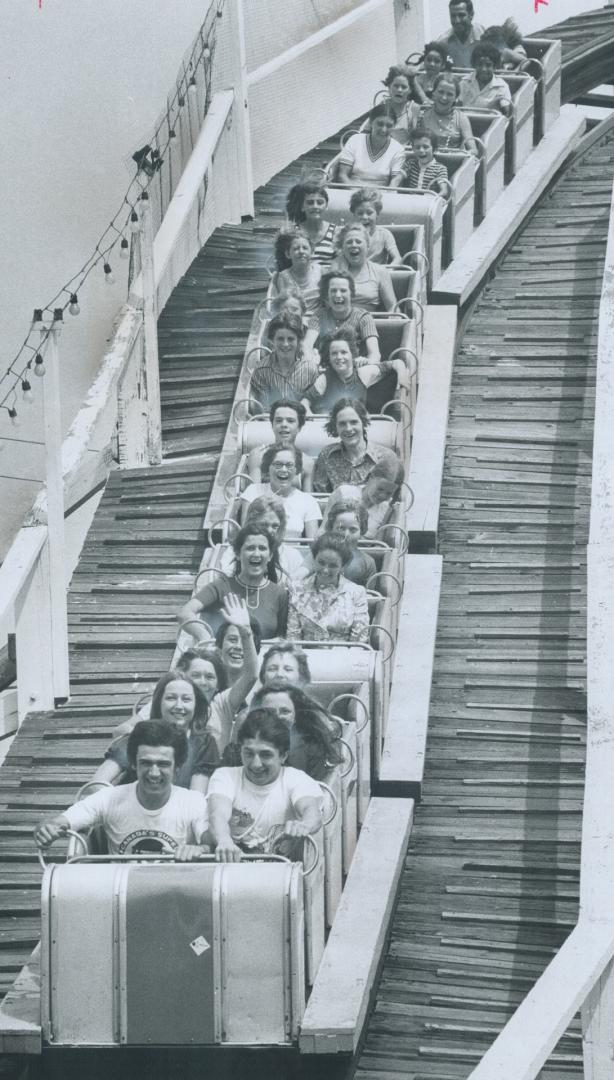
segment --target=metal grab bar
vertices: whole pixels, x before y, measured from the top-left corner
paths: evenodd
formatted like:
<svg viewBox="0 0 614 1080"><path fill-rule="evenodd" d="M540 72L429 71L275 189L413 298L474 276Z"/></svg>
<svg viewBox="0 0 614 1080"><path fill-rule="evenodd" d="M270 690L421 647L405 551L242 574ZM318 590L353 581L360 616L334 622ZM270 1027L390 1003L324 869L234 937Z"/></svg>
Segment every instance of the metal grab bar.
<svg viewBox="0 0 614 1080"><path fill-rule="evenodd" d="M374 631L378 631L384 633L388 638L390 642L390 652L383 657L385 664L389 661L393 655L395 650L395 642L389 630L381 624L374 623L370 625L369 631L370 635Z"/></svg>
<svg viewBox="0 0 614 1080"><path fill-rule="evenodd" d="M222 577L227 581L231 580L230 576L224 571L217 567L204 567L199 572L196 577L194 585L194 592L198 591L198 585L201 578L206 574L216 574ZM201 620L205 622L207 620Z"/></svg>
<svg viewBox="0 0 614 1080"><path fill-rule="evenodd" d="M405 488L409 495L409 502L407 503L400 499L401 504L406 511L412 508L415 498L413 490L409 484L405 481L402 481L399 486L399 488Z"/></svg>
<svg viewBox="0 0 614 1080"><path fill-rule="evenodd" d="M360 727L356 724L356 735L360 734L369 723L370 715L365 702L357 695L349 692L336 695L329 704L328 708L331 713L334 706L343 700L352 700L360 704L363 710L364 717L364 721Z"/></svg>
<svg viewBox="0 0 614 1080"><path fill-rule="evenodd" d="M338 800L336 795L329 785L322 781L318 781L319 785L329 797L331 801L332 810L329 817L322 823L324 828L328 827L335 818L338 810Z"/></svg>
<svg viewBox="0 0 614 1080"><path fill-rule="evenodd" d="M393 361L398 356L403 359L402 354L407 354L413 358L413 366L404 361L409 370L410 378L414 378L417 374L418 357L415 351L406 346L399 346L387 357L388 361Z"/></svg>
<svg viewBox="0 0 614 1080"><path fill-rule="evenodd" d="M404 541L404 547L399 549L399 553L402 557L407 554L409 550L409 538L406 530L396 523L386 523L379 526L376 532L386 529L392 529L401 533L402 538ZM395 547L393 550L397 550Z"/></svg>
<svg viewBox="0 0 614 1080"><path fill-rule="evenodd" d="M412 250L405 253L405 254L400 261L404 264L408 258L417 256L424 260L426 273L428 274L430 267L430 261L427 255L421 251L417 250Z"/></svg>
<svg viewBox="0 0 614 1080"><path fill-rule="evenodd" d="M341 134L339 141L340 151L344 148L345 144L352 135L361 133L358 128L351 128Z"/></svg>
<svg viewBox="0 0 614 1080"><path fill-rule="evenodd" d="M250 359L254 353L258 356L262 353L266 354L267 357L272 355L273 351L271 348L265 345L259 345L251 348L245 356L245 368L250 375L252 375L255 369L259 366L257 360L252 367L250 365Z"/></svg>
<svg viewBox="0 0 614 1080"><path fill-rule="evenodd" d="M306 878L312 874L318 865L320 860L320 853L317 845L311 834L307 834L301 837L293 837L287 838L283 836L279 836L272 841L271 850L285 839L302 839L304 843L306 841L311 845L314 852L314 859L312 864L307 871L303 869L303 877ZM283 826L279 826L275 828L283 828ZM290 861L288 858L286 861Z"/></svg>
<svg viewBox="0 0 614 1080"><path fill-rule="evenodd" d="M215 636L209 624L204 620L195 617L184 621L180 625L177 634L177 638L178 638L182 630L191 625L197 625L205 630L210 634L210 638L205 640L207 644L210 642L215 643ZM190 636L194 636L190 631L186 631ZM200 642L203 639L194 639Z"/></svg>
<svg viewBox="0 0 614 1080"><path fill-rule="evenodd" d="M222 533L223 535L224 525L232 525L239 531L241 526L235 519L231 517L220 519L212 523L208 530L206 545L211 549L217 548L220 544L230 543L230 540L225 541L222 535L222 540L220 543L211 541L211 537L216 528L222 526Z"/></svg>
<svg viewBox="0 0 614 1080"><path fill-rule="evenodd" d="M225 499L229 501L237 497L237 493L231 493L227 490L228 486L233 480L240 479L246 479L249 484L253 483L252 477L248 474L243 472L236 472L227 478L223 486L223 494ZM239 489L239 494L241 493Z"/></svg>
<svg viewBox="0 0 614 1080"><path fill-rule="evenodd" d="M537 81L543 81L544 77L544 66L539 59L529 57L520 64L516 70L521 73L525 71L530 74L527 70L530 65L533 65L537 67L538 72Z"/></svg>
<svg viewBox="0 0 614 1080"><path fill-rule="evenodd" d="M231 419L233 424L237 425L251 419L250 412L250 406L254 405L260 413L262 410L262 403L256 398L251 395L247 397L239 399L235 402L232 410ZM246 406L246 415L243 417L237 417L237 410L242 406Z"/></svg>
<svg viewBox="0 0 614 1080"><path fill-rule="evenodd" d="M403 431L406 432L410 430L413 422L413 412L408 402L398 399L391 399L381 407L379 415L383 416L385 415L384 410L393 405L400 408L405 408L409 414L409 418L403 425Z"/></svg>
<svg viewBox="0 0 614 1080"><path fill-rule="evenodd" d="M142 693L137 699L132 708L132 717L138 717L140 710L147 704L151 702L152 697L152 693Z"/></svg>
<svg viewBox="0 0 614 1080"><path fill-rule="evenodd" d="M340 772L340 779L343 780L351 773L355 766L356 762L354 751L348 742L344 738L339 738L337 741L343 745L347 751L349 756L349 764L345 771ZM335 717L339 720L343 723L342 717Z"/></svg>
<svg viewBox="0 0 614 1080"><path fill-rule="evenodd" d="M440 178L439 180L435 179L428 185L428 190L432 189L435 190L434 185L445 184L448 192L447 196L441 196L447 202L451 199L454 191L453 187L449 179L445 178L446 179ZM441 194L438 191L437 194Z"/></svg>
<svg viewBox="0 0 614 1080"><path fill-rule="evenodd" d="M78 840L83 846L87 856L88 850L87 840L84 838L82 834L74 830L68 828L62 832L61 835L55 838L44 848L37 844L38 860L43 870L47 869L47 864L45 860L43 852L55 842L55 840L65 837L72 837Z"/></svg>
<svg viewBox="0 0 614 1080"><path fill-rule="evenodd" d="M416 305L420 312L420 318L418 323L418 327L422 326L424 318L424 307L420 301L413 297L406 296L397 301L393 310L393 313L403 314L400 309L400 307L408 303Z"/></svg>
<svg viewBox="0 0 614 1080"><path fill-rule="evenodd" d="M396 583L398 591L396 600L391 600L392 606L397 607L402 596L402 587L398 578L396 575L389 571L380 570L373 573L366 582L366 588L369 589L373 581L377 578L382 577L391 579Z"/></svg>
<svg viewBox="0 0 614 1080"><path fill-rule="evenodd" d="M268 297L258 303L255 310L257 316L265 326L273 317L274 298Z"/></svg>

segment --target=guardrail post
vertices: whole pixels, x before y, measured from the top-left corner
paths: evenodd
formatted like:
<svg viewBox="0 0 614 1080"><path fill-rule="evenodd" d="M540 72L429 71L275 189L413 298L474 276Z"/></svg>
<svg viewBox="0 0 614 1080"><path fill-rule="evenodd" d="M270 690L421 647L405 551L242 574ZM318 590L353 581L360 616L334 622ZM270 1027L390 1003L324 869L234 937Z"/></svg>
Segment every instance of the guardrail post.
<svg viewBox="0 0 614 1080"><path fill-rule="evenodd" d="M147 409L147 427L148 459L150 465L160 464L162 459L161 407L160 394L157 325L157 295L155 275L153 230L151 206L147 192L143 192L140 200L141 210L141 249L145 362L144 366L145 394Z"/></svg>
<svg viewBox="0 0 614 1080"><path fill-rule="evenodd" d="M56 704L67 699L69 695L68 635L67 618L67 590L65 560L64 506L64 486L63 482L59 360L58 342L62 327L61 312L57 310L47 341L45 356L46 374L42 380L46 463L47 515L48 537L48 558L51 634L47 647L51 650L53 695Z"/></svg>
<svg viewBox="0 0 614 1080"><path fill-rule="evenodd" d="M250 120L249 109L245 36L244 0L227 0L223 22L218 38L220 76L215 89L232 89L234 96L232 120L236 144L236 166L233 172L234 181L237 185L237 194L241 216L254 217L253 177Z"/></svg>

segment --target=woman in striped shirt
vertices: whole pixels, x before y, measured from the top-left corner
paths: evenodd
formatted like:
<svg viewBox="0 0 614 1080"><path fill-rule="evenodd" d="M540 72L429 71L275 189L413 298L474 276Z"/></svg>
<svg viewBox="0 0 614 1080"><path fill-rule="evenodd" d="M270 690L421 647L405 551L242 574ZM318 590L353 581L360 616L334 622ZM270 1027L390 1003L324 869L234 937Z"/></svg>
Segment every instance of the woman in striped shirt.
<svg viewBox="0 0 614 1080"><path fill-rule="evenodd" d="M325 268L329 265L335 253L334 239L336 230L335 225L324 218L329 199L326 188L321 181L311 179L294 185L289 191L286 202L286 210L290 223L301 227L310 239L313 249L313 259Z"/></svg>

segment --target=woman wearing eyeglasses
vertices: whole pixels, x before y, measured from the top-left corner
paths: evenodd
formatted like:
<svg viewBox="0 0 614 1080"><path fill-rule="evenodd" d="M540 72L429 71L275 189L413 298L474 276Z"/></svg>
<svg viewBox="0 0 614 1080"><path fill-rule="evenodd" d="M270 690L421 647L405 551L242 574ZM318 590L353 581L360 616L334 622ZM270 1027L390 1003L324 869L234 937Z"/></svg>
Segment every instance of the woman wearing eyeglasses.
<svg viewBox="0 0 614 1080"><path fill-rule="evenodd" d="M311 495L298 489L295 485L295 477L303 469L302 453L294 447L278 447L273 445L264 452L261 463L262 476L268 476L268 483L252 483L242 493L241 497L246 509L254 499L264 495L273 495L280 499L283 504L287 516L286 539L296 539L304 536L314 540L317 534L322 515L316 499Z"/></svg>

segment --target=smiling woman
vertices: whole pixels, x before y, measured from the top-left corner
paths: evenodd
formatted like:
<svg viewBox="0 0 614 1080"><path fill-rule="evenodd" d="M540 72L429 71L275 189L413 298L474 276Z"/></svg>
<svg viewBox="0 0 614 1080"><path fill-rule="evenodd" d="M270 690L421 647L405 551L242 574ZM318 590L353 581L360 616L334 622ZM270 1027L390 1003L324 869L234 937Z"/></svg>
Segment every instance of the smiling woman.
<svg viewBox="0 0 614 1080"><path fill-rule="evenodd" d="M247 513L252 502L263 496L275 496L281 500L286 514L286 537L290 539L306 536L311 539L315 538L322 515L318 504L311 494L301 491L295 485L296 476L301 474L303 466L303 457L300 451L293 447L272 446L263 453L261 465L263 475L268 478L268 482L250 484L241 495Z"/></svg>
<svg viewBox="0 0 614 1080"><path fill-rule="evenodd" d="M198 685L184 672L170 671L161 677L155 687L151 702L150 719L164 721L172 725L173 729L186 735L188 748L187 757L176 769L174 781L175 785L205 792L209 778L220 761L220 754L215 740L207 727L209 708L206 696ZM106 752L104 760L94 775L91 783L131 783L137 778L130 756L130 744L131 732L126 732L112 742ZM139 718L135 715L133 719L133 728Z"/></svg>
<svg viewBox="0 0 614 1080"><path fill-rule="evenodd" d="M207 626L198 627L198 618L202 613L208 625L215 630L224 622L223 605L224 599L230 592L245 600L251 615L256 619L265 638L284 636L287 616L287 588L269 579L269 565L273 556L278 563L277 545L260 525L249 523L239 530L233 542L233 549L235 553L235 573L231 578L221 574L219 579L206 585L186 604L179 610L177 617L180 624L187 623L186 630L197 640L205 642L208 638Z"/></svg>

